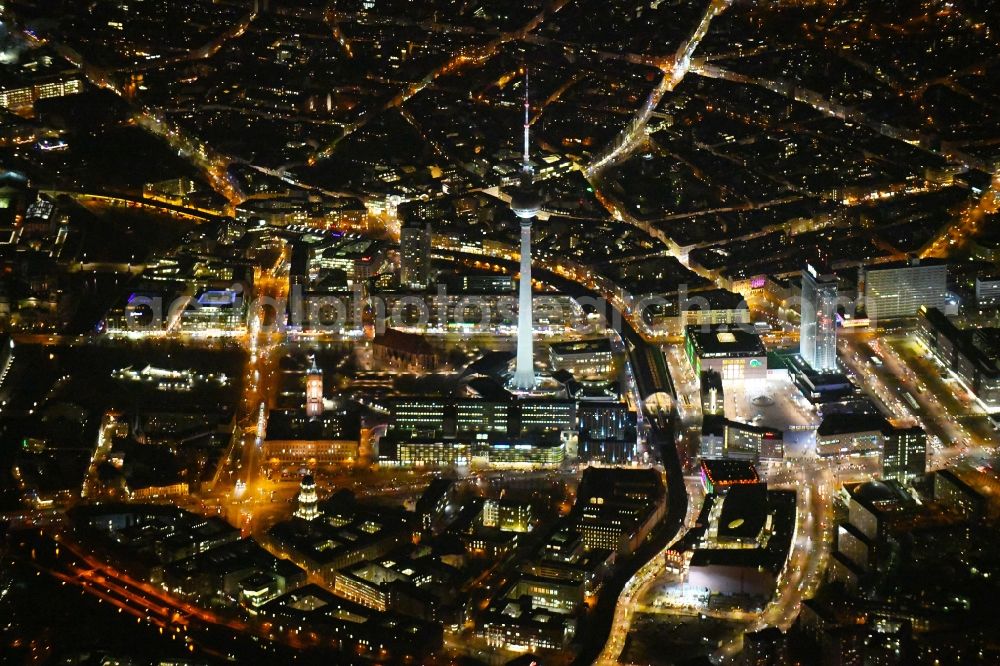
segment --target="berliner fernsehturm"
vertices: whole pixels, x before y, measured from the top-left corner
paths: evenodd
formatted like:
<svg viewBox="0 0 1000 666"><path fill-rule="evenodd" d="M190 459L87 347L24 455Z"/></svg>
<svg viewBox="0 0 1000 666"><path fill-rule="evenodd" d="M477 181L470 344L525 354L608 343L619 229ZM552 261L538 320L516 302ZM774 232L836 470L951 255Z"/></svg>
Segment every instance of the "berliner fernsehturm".
<svg viewBox="0 0 1000 666"><path fill-rule="evenodd" d="M534 371L531 260L531 237L532 221L540 211L542 202L533 182L533 172L529 158L530 136L530 111L529 80L526 73L525 84L523 158L522 171L519 184L512 193L510 204L511 209L520 220L521 240L517 353L515 372L510 386L515 390L530 391L536 387L536 377Z"/></svg>

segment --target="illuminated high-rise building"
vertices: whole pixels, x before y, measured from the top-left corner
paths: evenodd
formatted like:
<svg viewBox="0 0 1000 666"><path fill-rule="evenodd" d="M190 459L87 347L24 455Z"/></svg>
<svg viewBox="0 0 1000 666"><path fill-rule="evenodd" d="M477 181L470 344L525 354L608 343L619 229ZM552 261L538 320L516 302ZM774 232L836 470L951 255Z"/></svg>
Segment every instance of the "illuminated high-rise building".
<svg viewBox="0 0 1000 666"><path fill-rule="evenodd" d="M533 170L529 160L530 138L530 112L529 81L526 75L525 82L523 153L522 171L519 185L512 192L510 204L511 209L520 221L521 241L517 351L515 371L511 384L515 390L530 391L536 387L536 378L534 370L533 331L531 252L531 234L532 222L541 209L542 201L534 184Z"/></svg>
<svg viewBox="0 0 1000 666"><path fill-rule="evenodd" d="M832 372L837 370L837 351L836 314L838 287L836 276L832 274L821 274L811 264L807 264L806 268L802 273L802 294L800 340L800 356L814 369L821 372Z"/></svg>
<svg viewBox="0 0 1000 666"><path fill-rule="evenodd" d="M868 316L874 320L916 316L921 307L944 309L948 298L948 265L945 260L932 259L915 259L871 266L866 268L861 274L863 278L865 305Z"/></svg>
<svg viewBox="0 0 1000 666"><path fill-rule="evenodd" d="M318 498L315 481L312 474L306 474L302 479L300 486L300 491L298 497L298 506L294 514L297 517L310 521L319 517L321 513L318 507Z"/></svg>
<svg viewBox="0 0 1000 666"><path fill-rule="evenodd" d="M312 356L311 366L307 372L306 379L306 399L305 408L307 416L311 418L317 418L321 416L324 410L323 397L323 373L316 363L315 356Z"/></svg>
<svg viewBox="0 0 1000 666"><path fill-rule="evenodd" d="M422 290L427 288L430 282L431 262L430 258L431 240L431 226L427 224L422 226L412 225L403 225L400 234L400 259L401 267L400 280L403 287L410 289Z"/></svg>
<svg viewBox="0 0 1000 666"><path fill-rule="evenodd" d="M885 434L885 440L883 456L883 479L893 479L902 483L907 482L926 473L927 461L927 434L922 428L917 427L902 429L891 428Z"/></svg>

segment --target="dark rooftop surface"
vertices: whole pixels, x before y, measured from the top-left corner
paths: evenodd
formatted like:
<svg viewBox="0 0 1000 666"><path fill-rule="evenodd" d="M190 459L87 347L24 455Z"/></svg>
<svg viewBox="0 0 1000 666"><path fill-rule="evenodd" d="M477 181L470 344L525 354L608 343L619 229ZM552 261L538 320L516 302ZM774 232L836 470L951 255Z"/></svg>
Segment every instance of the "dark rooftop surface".
<svg viewBox="0 0 1000 666"><path fill-rule="evenodd" d="M758 334L733 326L722 325L707 327L696 325L689 325L686 330L687 337L692 340L696 353L703 357L736 356L766 356L766 350Z"/></svg>

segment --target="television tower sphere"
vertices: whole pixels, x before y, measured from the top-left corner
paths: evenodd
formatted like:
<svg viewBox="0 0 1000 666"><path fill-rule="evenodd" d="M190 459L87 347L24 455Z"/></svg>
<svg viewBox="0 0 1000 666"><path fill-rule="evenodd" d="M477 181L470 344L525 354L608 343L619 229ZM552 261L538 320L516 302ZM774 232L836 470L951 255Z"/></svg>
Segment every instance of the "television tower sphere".
<svg viewBox="0 0 1000 666"><path fill-rule="evenodd" d="M542 199L532 182L530 176L522 178L521 183L515 188L511 192L510 208L516 216L522 220L530 220L536 218L542 207Z"/></svg>

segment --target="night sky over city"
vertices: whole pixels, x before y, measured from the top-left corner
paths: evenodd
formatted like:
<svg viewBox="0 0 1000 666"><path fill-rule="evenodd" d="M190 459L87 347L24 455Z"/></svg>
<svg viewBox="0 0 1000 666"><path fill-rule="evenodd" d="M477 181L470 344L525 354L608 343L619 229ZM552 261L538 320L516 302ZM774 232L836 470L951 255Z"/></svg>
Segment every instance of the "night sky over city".
<svg viewBox="0 0 1000 666"><path fill-rule="evenodd" d="M523 666L933 666L1000 665L1000 203L1000 5L986 0L0 0L0 664L105 666L346 665Z"/></svg>

